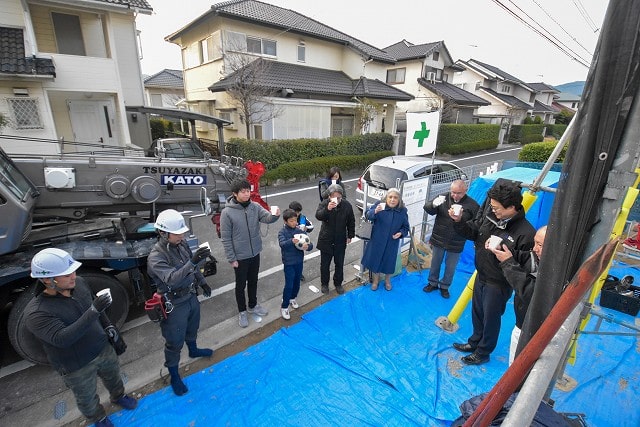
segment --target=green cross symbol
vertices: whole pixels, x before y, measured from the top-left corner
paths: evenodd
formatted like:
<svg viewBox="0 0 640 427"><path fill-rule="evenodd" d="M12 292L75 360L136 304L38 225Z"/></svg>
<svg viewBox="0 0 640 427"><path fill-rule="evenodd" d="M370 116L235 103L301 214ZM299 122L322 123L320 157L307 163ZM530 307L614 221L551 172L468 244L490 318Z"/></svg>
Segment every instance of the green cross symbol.
<svg viewBox="0 0 640 427"><path fill-rule="evenodd" d="M413 138L418 140L418 147L422 147L425 139L427 139L431 131L426 129L426 122L421 122L421 130L415 131Z"/></svg>

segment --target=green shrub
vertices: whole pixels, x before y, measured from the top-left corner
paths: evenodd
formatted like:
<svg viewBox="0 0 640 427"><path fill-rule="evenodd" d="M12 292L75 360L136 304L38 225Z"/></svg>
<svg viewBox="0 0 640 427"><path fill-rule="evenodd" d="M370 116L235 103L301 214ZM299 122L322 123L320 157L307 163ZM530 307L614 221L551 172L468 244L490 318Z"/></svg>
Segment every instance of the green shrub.
<svg viewBox="0 0 640 427"><path fill-rule="evenodd" d="M439 129L437 147L437 153L459 154L492 148L495 148L499 144L499 139L500 126L487 124L441 124Z"/></svg>
<svg viewBox="0 0 640 427"><path fill-rule="evenodd" d="M523 147L520 152L518 158L519 161L528 162L546 162L557 145L557 141L548 141L546 142L532 143ZM562 163L566 155L568 144L566 144L556 160L556 163Z"/></svg>
<svg viewBox="0 0 640 427"><path fill-rule="evenodd" d="M164 119L156 118L151 118L150 121L150 127L152 136L152 140L155 140L159 138L164 138L168 137L167 134L173 132L174 127L172 122L168 120Z"/></svg>
<svg viewBox="0 0 640 427"><path fill-rule="evenodd" d="M556 123L557 124L549 124L545 126L547 127L546 136L548 136L553 137L557 139L560 139L566 130L566 129L568 125Z"/></svg>
<svg viewBox="0 0 640 427"><path fill-rule="evenodd" d="M509 143L519 143L523 145L528 144L532 142L540 142L544 140L542 133L543 131L544 125L540 124L532 124L528 125L512 125L510 130L509 139Z"/></svg>
<svg viewBox="0 0 640 427"><path fill-rule="evenodd" d="M247 160L261 161L265 166L267 170L273 170L282 165L286 165L304 159L314 160L323 159L328 157L362 155L375 152L391 150L393 142L393 136L386 133L378 133L344 137L337 137L326 139L313 139L309 138L290 140L283 140L265 141L234 138L225 143L225 151L228 155L241 157Z"/></svg>

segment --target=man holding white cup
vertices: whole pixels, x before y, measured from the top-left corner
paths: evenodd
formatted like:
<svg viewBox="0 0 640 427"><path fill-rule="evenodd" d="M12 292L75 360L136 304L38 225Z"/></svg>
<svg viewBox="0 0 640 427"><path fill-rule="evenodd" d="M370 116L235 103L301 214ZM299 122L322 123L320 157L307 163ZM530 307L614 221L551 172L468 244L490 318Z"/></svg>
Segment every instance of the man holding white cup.
<svg viewBox="0 0 640 427"><path fill-rule="evenodd" d="M466 238L455 231L453 221L449 215L450 211L456 215L463 215L468 220L472 219L476 214L479 208L478 203L466 194L468 185L462 180L455 180L451 184L449 193L440 195L430 202L425 203L424 210L431 215L435 215L434 228L429 242L432 250L432 259L427 286L422 289L428 293L440 289L440 293L443 298L450 298L449 290ZM440 277L441 266L444 260L445 267L444 275Z"/></svg>
<svg viewBox="0 0 640 427"><path fill-rule="evenodd" d="M73 392L78 408L88 421L99 427L113 426L99 400L96 389L96 377L101 378L110 395L111 402L129 410L134 409L137 405L137 400L125 394L118 358L108 339L100 320L100 315L113 303L109 289L100 291L98 297L93 300L91 290L81 277L77 277L76 270L82 265L66 252L56 248L48 248L40 251L33 258L31 264L31 277L38 279L38 291L43 284L45 289L31 300L25 309L26 326L42 344L52 366L62 377L66 386Z"/></svg>

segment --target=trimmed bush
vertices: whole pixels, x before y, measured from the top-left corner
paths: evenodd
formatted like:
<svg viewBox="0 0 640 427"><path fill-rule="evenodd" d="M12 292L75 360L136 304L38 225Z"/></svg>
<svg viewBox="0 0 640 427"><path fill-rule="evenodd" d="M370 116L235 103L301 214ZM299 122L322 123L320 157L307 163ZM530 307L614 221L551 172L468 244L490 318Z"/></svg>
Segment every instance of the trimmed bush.
<svg viewBox="0 0 640 427"><path fill-rule="evenodd" d="M499 139L500 126L487 124L441 124L439 129L437 147L437 153L458 154L494 148L499 144Z"/></svg>
<svg viewBox="0 0 640 427"><path fill-rule="evenodd" d="M512 125L509 136L509 143L519 143L523 145L528 144L534 142L540 142L544 140L542 132L545 125L539 124L532 124L528 125Z"/></svg>
<svg viewBox="0 0 640 427"><path fill-rule="evenodd" d="M546 142L532 143L523 147L520 152L518 158L519 161L528 162L546 162L549 157L557 145L557 141L548 141ZM567 143L556 160L556 163L562 163L565 158L568 146Z"/></svg>
<svg viewBox="0 0 640 427"><path fill-rule="evenodd" d="M568 125L564 124L560 124L556 123L557 124L550 124L546 125L547 129L546 134L546 136L550 136L556 138L556 139L560 139L566 130L566 129Z"/></svg>

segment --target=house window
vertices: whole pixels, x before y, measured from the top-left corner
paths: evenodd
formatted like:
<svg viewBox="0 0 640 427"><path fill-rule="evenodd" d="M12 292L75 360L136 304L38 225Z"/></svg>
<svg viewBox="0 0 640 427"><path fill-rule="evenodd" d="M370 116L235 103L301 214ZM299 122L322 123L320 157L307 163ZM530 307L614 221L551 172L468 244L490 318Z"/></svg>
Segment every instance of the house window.
<svg viewBox="0 0 640 427"><path fill-rule="evenodd" d="M17 129L43 129L44 127L39 112L37 99L24 97L26 98L7 98L7 102L13 114L15 125Z"/></svg>
<svg viewBox="0 0 640 427"><path fill-rule="evenodd" d="M276 56L277 51L276 46L276 42L272 40L263 39L254 37L246 36L246 48L247 52L260 55Z"/></svg>
<svg viewBox="0 0 640 427"><path fill-rule="evenodd" d="M191 68L200 65L201 61L201 53L199 41L198 43L194 43L189 46L183 50L183 60L186 68Z"/></svg>
<svg viewBox="0 0 640 427"><path fill-rule="evenodd" d="M224 129L236 130L237 128L235 121L235 115L233 111L234 110L227 110L223 111L217 110L217 116L221 119L226 120L232 122L232 124L224 127L226 128Z"/></svg>
<svg viewBox="0 0 640 427"><path fill-rule="evenodd" d="M303 44L299 44L297 47L297 61L300 62L305 62L306 60L306 46Z"/></svg>
<svg viewBox="0 0 640 427"><path fill-rule="evenodd" d="M508 85L502 85L501 88L501 92L506 94L510 93L510 91L511 87Z"/></svg>
<svg viewBox="0 0 640 427"><path fill-rule="evenodd" d="M576 102L572 102L571 104L571 108L573 108L573 109L577 108L578 103Z"/></svg>
<svg viewBox="0 0 640 427"><path fill-rule="evenodd" d="M262 140L263 138L263 129L262 125L258 125L260 124L256 125L253 125L253 138L257 140Z"/></svg>
<svg viewBox="0 0 640 427"><path fill-rule="evenodd" d="M437 51L433 52L432 57L433 61L438 61L439 59L439 53L440 52Z"/></svg>
<svg viewBox="0 0 640 427"><path fill-rule="evenodd" d="M215 58L214 45L213 37L211 36L205 39L200 41L201 55L200 53L201 63L212 62Z"/></svg>
<svg viewBox="0 0 640 427"><path fill-rule="evenodd" d="M160 107L163 105L162 94L151 94L150 96L151 106L156 106Z"/></svg>
<svg viewBox="0 0 640 427"><path fill-rule="evenodd" d="M475 85L475 89L476 91L480 89L481 86L481 82L480 81L476 81Z"/></svg>
<svg viewBox="0 0 640 427"><path fill-rule="evenodd" d="M348 136L353 135L353 131L354 119L352 116L333 116L331 128L332 128L332 136Z"/></svg>
<svg viewBox="0 0 640 427"><path fill-rule="evenodd" d="M535 101L536 94L535 93L531 93L530 96L530 98L529 102L532 103Z"/></svg>
<svg viewBox="0 0 640 427"><path fill-rule="evenodd" d="M81 29L79 16L53 12L51 15L54 29L58 53L73 55L86 56L85 48Z"/></svg>
<svg viewBox="0 0 640 427"><path fill-rule="evenodd" d="M456 84L455 85L455 86L461 89L465 90L466 86L466 83L458 83Z"/></svg>
<svg viewBox="0 0 640 427"><path fill-rule="evenodd" d="M404 68L397 68L399 69L395 69L387 70L387 77L386 82L390 84L397 84L404 83L405 79L405 75L406 69Z"/></svg>

